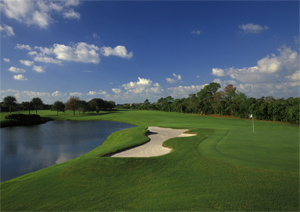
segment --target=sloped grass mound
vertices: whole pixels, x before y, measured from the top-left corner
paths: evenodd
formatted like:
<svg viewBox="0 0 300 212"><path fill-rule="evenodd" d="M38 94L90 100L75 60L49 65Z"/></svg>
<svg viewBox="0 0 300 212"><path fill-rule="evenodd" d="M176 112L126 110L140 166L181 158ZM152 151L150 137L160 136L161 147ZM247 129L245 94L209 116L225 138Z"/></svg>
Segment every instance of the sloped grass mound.
<svg viewBox="0 0 300 212"><path fill-rule="evenodd" d="M219 129L213 135L201 142L197 148L200 153L207 157L225 162L233 163L238 165L283 171L292 171L299 172L299 134L284 131L262 130L261 131L257 130L255 133L243 130L227 129L229 130Z"/></svg>
<svg viewBox="0 0 300 212"><path fill-rule="evenodd" d="M118 149L124 143L119 143L123 132L127 137L123 141L131 145L138 139L146 141L145 126L138 128L131 128L114 133L105 141L104 145L78 158L29 174L19 177L1 184L2 196L2 211L9 211L133 211L214 211L218 210L237 211L279 211L283 210L298 211L299 199L298 173L292 172L285 172L242 166L208 158L198 151L198 145L217 133L215 129L194 129L190 131L198 134L193 137L175 138L168 140L164 144L173 148L172 152L166 155L148 158L111 158L98 156ZM139 137L132 137L128 134L131 129ZM110 145L115 147L109 149Z"/></svg>

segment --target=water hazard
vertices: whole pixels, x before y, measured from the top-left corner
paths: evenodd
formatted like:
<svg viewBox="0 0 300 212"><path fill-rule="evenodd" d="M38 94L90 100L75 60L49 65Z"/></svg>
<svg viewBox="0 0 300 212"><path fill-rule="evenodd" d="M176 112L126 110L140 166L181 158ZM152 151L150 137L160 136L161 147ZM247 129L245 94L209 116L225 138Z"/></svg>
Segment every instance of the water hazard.
<svg viewBox="0 0 300 212"><path fill-rule="evenodd" d="M134 125L124 123L107 121L52 121L41 125L16 127L1 128L1 182L53 165L58 164L77 157L84 154L101 145L111 133L124 129L134 127Z"/></svg>

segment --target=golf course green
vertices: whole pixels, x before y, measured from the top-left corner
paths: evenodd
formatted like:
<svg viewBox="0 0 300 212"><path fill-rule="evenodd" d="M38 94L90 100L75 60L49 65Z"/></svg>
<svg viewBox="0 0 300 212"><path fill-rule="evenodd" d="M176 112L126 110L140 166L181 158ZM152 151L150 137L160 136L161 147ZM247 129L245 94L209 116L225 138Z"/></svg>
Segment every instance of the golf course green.
<svg viewBox="0 0 300 212"><path fill-rule="evenodd" d="M103 111L98 114L94 113L88 113L84 115L73 115L73 111L67 111L58 115L53 111L37 111L42 118L50 120L104 120L124 122L136 125L137 127L121 130L110 135L102 145L84 155L69 161L18 177L14 179L1 183L1 211L8 211L221 211L299 211L299 126L290 124L264 121L255 121L255 132L252 131L252 120L225 118L170 112L134 110L117 110L115 111ZM114 158L101 156L147 142L149 140L146 135L148 126L154 126L178 129L189 129L198 135L192 137L174 138L166 141L164 145L174 148L171 153L161 156L146 158ZM5 113L1 113L1 125L8 121L3 118Z"/></svg>

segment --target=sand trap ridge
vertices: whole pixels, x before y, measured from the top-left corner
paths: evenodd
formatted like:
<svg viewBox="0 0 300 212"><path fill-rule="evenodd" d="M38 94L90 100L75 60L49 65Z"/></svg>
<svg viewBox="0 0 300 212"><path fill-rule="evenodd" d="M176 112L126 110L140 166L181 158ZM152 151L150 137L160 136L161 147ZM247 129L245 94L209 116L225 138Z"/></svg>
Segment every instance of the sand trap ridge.
<svg viewBox="0 0 300 212"><path fill-rule="evenodd" d="M186 134L182 133L189 130L187 129L180 129L162 128L153 126L149 126L148 128L149 132L147 135L150 139L150 141L140 146L135 147L121 152L110 155L110 157L150 157L162 155L169 153L171 150L171 148L164 147L162 146L163 142L169 139L176 137L184 137L193 136L196 134Z"/></svg>

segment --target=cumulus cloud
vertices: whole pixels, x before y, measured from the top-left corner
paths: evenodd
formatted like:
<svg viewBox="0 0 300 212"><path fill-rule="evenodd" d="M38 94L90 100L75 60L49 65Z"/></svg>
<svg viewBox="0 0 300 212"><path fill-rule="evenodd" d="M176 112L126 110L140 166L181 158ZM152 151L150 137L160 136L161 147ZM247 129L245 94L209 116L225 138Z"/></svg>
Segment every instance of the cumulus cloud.
<svg viewBox="0 0 300 212"><path fill-rule="evenodd" d="M265 25L264 27L257 24L256 24L248 23L250 24L245 24L239 25L239 27L242 31L243 33L248 34L253 33L257 34L262 32L263 31L268 29L267 25L266 27Z"/></svg>
<svg viewBox="0 0 300 212"><path fill-rule="evenodd" d="M54 48L53 51L56 56L57 59L80 62L89 63L99 63L100 61L99 55L97 52L99 49L99 47L82 42L80 42L71 47L72 46L67 46L59 44L54 44Z"/></svg>
<svg viewBox="0 0 300 212"><path fill-rule="evenodd" d="M184 98L189 96L187 95L194 93L194 94L200 91L204 86L205 85L191 85L189 86L185 86L171 87L167 89L168 92L172 92L171 93L170 95L174 98Z"/></svg>
<svg viewBox="0 0 300 212"><path fill-rule="evenodd" d="M36 56L35 58L34 56L34 61L38 62L51 63L60 65L63 63L59 60L57 60L53 58L44 56Z"/></svg>
<svg viewBox="0 0 300 212"><path fill-rule="evenodd" d="M96 95L98 93L94 91L88 91L90 92L86 94L89 95Z"/></svg>
<svg viewBox="0 0 300 212"><path fill-rule="evenodd" d="M25 73L26 71L26 70L19 68L17 68L12 66L12 68L11 66L8 70L14 73Z"/></svg>
<svg viewBox="0 0 300 212"><path fill-rule="evenodd" d="M19 60L21 64L28 66L31 66L35 63L33 61L23 60Z"/></svg>
<svg viewBox="0 0 300 212"><path fill-rule="evenodd" d="M16 80L26 80L28 79L23 76L25 75L20 74L18 75L14 75L13 79L14 78Z"/></svg>
<svg viewBox="0 0 300 212"><path fill-rule="evenodd" d="M258 60L257 65L252 67L236 68L233 67L225 69L215 68L212 69L212 74L216 76L225 76L227 75L234 79L238 80L245 83L274 83L279 81L279 75L290 75L294 73L299 70L299 57L297 52L292 50L293 49L283 46L278 49L280 55L276 56L275 54L269 55L262 59Z"/></svg>
<svg viewBox="0 0 300 212"><path fill-rule="evenodd" d="M190 33L192 34L199 34L197 35L201 34L201 31L200 30L195 30Z"/></svg>
<svg viewBox="0 0 300 212"><path fill-rule="evenodd" d="M35 66L34 64L33 69L35 71L41 73L45 72L44 68L41 66Z"/></svg>
<svg viewBox="0 0 300 212"><path fill-rule="evenodd" d="M160 93L164 91L158 83L154 83L154 85L150 79L147 79L138 77L138 81L136 82L132 82L125 84L122 85L127 92L128 93L133 93L137 94L146 93Z"/></svg>
<svg viewBox="0 0 300 212"><path fill-rule="evenodd" d="M29 45L23 45L25 44L20 45L22 44L17 44L15 48L20 49L25 49L29 51L33 50L32 49Z"/></svg>
<svg viewBox="0 0 300 212"><path fill-rule="evenodd" d="M130 59L133 55L133 53L132 52L128 53L127 52L127 48L126 50L125 46L124 46L119 45L114 48L108 47L102 47L101 50L101 54L105 56L109 56L111 55L118 56L124 58Z"/></svg>
<svg viewBox="0 0 300 212"><path fill-rule="evenodd" d="M71 5L73 7L80 5L78 1L68 1L62 2L50 1L20 0L3 0L0 6L3 13L9 18L14 19L21 23L25 23L27 26L34 25L38 26L41 28L47 28L50 24L56 21L50 16L54 13L61 15L66 18L75 17L80 17L80 14L76 12L72 9L70 9ZM74 11L71 14L70 11ZM64 15L68 13L70 15Z"/></svg>
<svg viewBox="0 0 300 212"><path fill-rule="evenodd" d="M106 95L108 93L105 91L100 90L98 93L99 94Z"/></svg>
<svg viewBox="0 0 300 212"><path fill-rule="evenodd" d="M66 0L65 2L65 6L78 6L80 4L79 0Z"/></svg>
<svg viewBox="0 0 300 212"><path fill-rule="evenodd" d="M113 55L118 56L124 58L131 58L133 54L131 51L129 54L124 46L118 46L113 49L110 47L104 47L100 48L93 44L88 44L84 42L79 42L68 46L63 44L59 44L55 43L52 47L43 47L35 46L34 49L37 51L32 51L33 48L27 45L22 44L17 44L15 48L20 49L25 49L29 51L30 56L34 57L34 61L40 62L51 63L62 65L62 60L79 62L88 63L96 63L96 64L100 62L100 54L103 54L105 56ZM49 55L54 55L55 59L53 57L49 57Z"/></svg>
<svg viewBox="0 0 300 212"><path fill-rule="evenodd" d="M292 81L300 81L300 70L297 71L291 75L286 76L285 78L286 78Z"/></svg>
<svg viewBox="0 0 300 212"><path fill-rule="evenodd" d="M64 95L59 91L56 91L52 93L51 96L54 97L60 97Z"/></svg>
<svg viewBox="0 0 300 212"><path fill-rule="evenodd" d="M116 88L112 88L112 90L114 93L119 94L121 91L121 89Z"/></svg>
<svg viewBox="0 0 300 212"><path fill-rule="evenodd" d="M71 9L68 11L63 13L63 17L65 18L72 19L80 19L80 13L76 12L75 13L73 9Z"/></svg>
<svg viewBox="0 0 300 212"><path fill-rule="evenodd" d="M181 75L176 75L174 72L173 74L174 78L166 78L167 82L170 83L175 83L179 80L181 80Z"/></svg>
<svg viewBox="0 0 300 212"><path fill-rule="evenodd" d="M6 62L10 62L10 59L6 58L3 58L3 61Z"/></svg>
<svg viewBox="0 0 300 212"><path fill-rule="evenodd" d="M6 36L14 36L15 34L12 27L4 24L4 23L0 25L0 31L4 31L6 34ZM4 35L3 37L5 37Z"/></svg>
<svg viewBox="0 0 300 212"><path fill-rule="evenodd" d="M221 69L217 68L213 68L212 70L212 74L216 76L225 76L225 71Z"/></svg>
<svg viewBox="0 0 300 212"><path fill-rule="evenodd" d="M83 94L79 92L72 92L71 91L70 96L81 96Z"/></svg>

